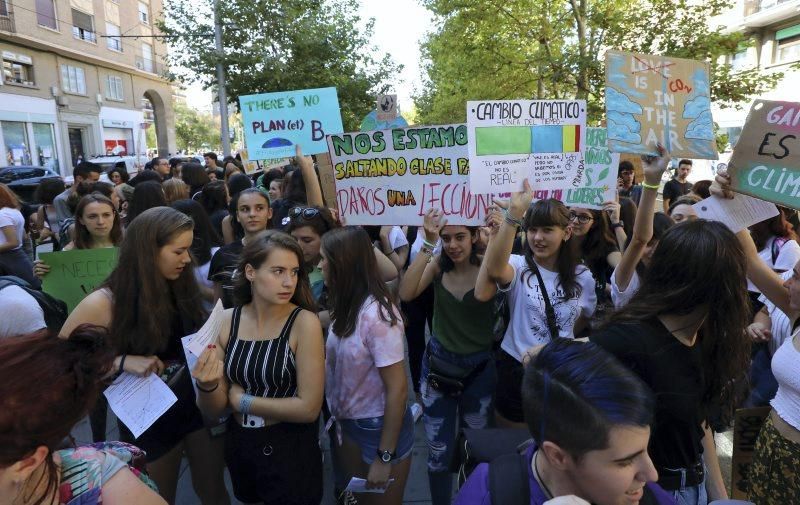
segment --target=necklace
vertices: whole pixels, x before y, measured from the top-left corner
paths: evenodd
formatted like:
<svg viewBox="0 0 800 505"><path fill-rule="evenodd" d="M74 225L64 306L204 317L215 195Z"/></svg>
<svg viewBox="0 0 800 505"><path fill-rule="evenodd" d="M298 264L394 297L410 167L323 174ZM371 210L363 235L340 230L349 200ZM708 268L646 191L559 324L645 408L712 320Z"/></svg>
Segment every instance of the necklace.
<svg viewBox="0 0 800 505"><path fill-rule="evenodd" d="M533 459L533 465L534 475L537 482L541 487L545 495L548 499L554 498L553 494L544 482L539 472L538 467L538 451L535 452Z"/></svg>

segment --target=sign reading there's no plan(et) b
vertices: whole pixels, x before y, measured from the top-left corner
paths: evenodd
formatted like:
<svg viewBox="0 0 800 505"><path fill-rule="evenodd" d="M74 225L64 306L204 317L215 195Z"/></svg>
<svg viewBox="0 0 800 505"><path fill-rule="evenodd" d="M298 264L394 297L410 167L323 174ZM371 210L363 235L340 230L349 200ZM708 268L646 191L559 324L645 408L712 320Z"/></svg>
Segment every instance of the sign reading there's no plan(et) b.
<svg viewBox="0 0 800 505"><path fill-rule="evenodd" d="M326 135L342 133L343 129L336 87L247 95L239 97L246 142L250 159L259 160L290 157L295 155L295 146L299 144L304 155L327 152Z"/></svg>
<svg viewBox="0 0 800 505"><path fill-rule="evenodd" d="M472 192L478 194L520 191L524 177L537 189L553 189L579 185L584 167L583 153L585 141L586 105L585 100L503 100L499 101L467 101L467 122L469 139L470 183Z"/></svg>

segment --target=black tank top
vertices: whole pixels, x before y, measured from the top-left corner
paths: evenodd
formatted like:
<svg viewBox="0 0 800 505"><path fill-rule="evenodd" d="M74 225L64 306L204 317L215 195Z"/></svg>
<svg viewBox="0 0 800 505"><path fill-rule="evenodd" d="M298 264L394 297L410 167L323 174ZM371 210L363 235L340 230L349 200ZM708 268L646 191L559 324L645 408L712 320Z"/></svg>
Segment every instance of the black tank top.
<svg viewBox="0 0 800 505"><path fill-rule="evenodd" d="M238 384L244 388L247 393L255 396L271 398L283 398L296 396L297 388L296 363L294 354L289 345L289 338L294 321L302 308L297 307L291 313L277 338L257 341L237 339L242 307L234 307L228 346L225 359L225 372L229 382Z"/></svg>

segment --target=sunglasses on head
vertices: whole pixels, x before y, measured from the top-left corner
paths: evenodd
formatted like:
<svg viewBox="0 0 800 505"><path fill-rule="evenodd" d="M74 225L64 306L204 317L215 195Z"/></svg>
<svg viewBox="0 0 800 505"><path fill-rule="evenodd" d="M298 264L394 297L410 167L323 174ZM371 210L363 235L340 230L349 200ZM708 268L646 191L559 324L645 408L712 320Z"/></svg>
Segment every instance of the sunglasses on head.
<svg viewBox="0 0 800 505"><path fill-rule="evenodd" d="M310 207L295 207L290 210L289 214L290 218L294 219L301 218L305 220L315 219L314 218L320 215L320 211L318 209Z"/></svg>

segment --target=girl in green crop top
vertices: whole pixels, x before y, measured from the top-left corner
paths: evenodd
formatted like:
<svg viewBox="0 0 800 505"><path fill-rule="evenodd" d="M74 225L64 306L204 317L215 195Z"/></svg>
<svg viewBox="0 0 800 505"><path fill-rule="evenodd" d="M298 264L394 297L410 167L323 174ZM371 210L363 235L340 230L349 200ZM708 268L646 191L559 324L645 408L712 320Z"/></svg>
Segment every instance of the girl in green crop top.
<svg viewBox="0 0 800 505"><path fill-rule="evenodd" d="M433 332L423 358L421 378L421 392L423 403L423 421L429 446L428 473L433 505L450 504L452 491L452 477L448 470L455 442L458 426L479 429L488 427L492 396L495 385L495 369L491 354L495 316L494 301L480 302L474 298L474 289L480 268L480 260L475 245L478 239L478 228L459 225L448 225L441 210L430 210L424 217L425 244L409 267L400 285L400 298L407 302L417 297L433 282L434 288ZM441 239L442 253L434 258L433 250L435 243Z"/></svg>

